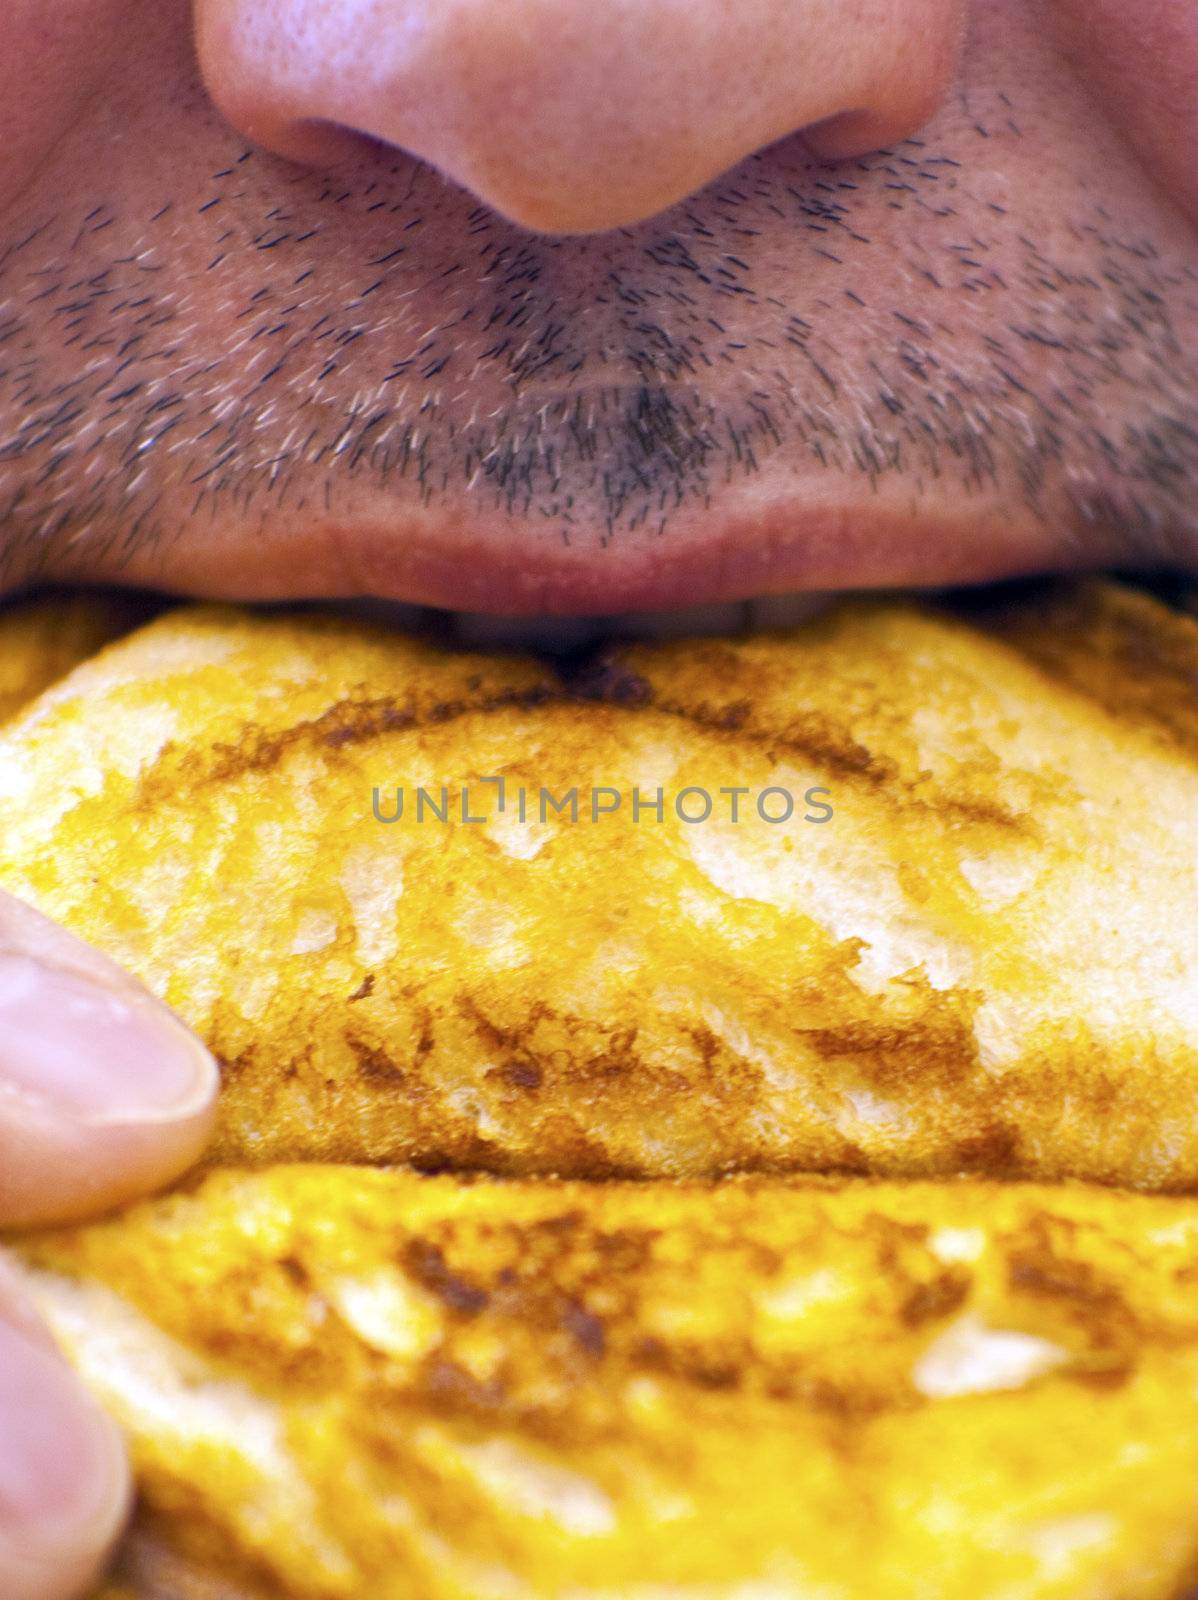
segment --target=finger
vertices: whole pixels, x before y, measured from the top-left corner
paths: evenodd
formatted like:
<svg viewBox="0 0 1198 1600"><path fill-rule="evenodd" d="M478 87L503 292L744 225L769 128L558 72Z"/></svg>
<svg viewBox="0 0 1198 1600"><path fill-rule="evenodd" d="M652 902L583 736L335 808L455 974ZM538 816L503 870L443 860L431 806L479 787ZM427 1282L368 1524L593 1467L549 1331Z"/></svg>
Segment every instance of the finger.
<svg viewBox="0 0 1198 1600"><path fill-rule="evenodd" d="M12 1227L69 1219L120 1203L169 1180L196 1159L210 1133L218 1076L214 1061L201 1042L165 1007L115 964L21 902L0 895L0 1225Z"/></svg>
<svg viewBox="0 0 1198 1600"><path fill-rule="evenodd" d="M118 1431L67 1367L6 1268L0 1282L0 1594L7 1600L68 1600L87 1591L107 1559L127 1516L131 1496L130 1477Z"/></svg>

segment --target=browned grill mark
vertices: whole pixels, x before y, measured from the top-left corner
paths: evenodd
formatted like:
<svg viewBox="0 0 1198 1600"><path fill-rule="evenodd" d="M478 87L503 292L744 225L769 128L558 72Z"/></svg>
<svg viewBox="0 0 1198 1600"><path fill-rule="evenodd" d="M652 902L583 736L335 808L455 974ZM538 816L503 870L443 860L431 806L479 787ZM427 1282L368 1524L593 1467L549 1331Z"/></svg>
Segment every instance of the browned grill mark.
<svg viewBox="0 0 1198 1600"><path fill-rule="evenodd" d="M580 1083L654 1074L652 1064L635 1048L639 1028L615 1023L605 1025L561 1011L543 1001L532 1002L520 1022L501 1027L486 1015L473 995L463 994L457 998L458 1011L471 1023L484 1047L506 1057L500 1071L506 1074L516 1072L515 1082L521 1083L520 1074L535 1072L538 1085L547 1078ZM556 1045L547 1053L534 1042L539 1027L552 1024L555 1040L572 1034L578 1048L564 1052ZM602 1043L597 1045L585 1043L595 1035Z"/></svg>
<svg viewBox="0 0 1198 1600"><path fill-rule="evenodd" d="M342 698L315 717L272 732L249 723L234 741L216 740L206 747L165 742L154 763L140 775L132 804L134 811L178 801L181 788L194 792L276 769L289 754L303 748L335 752L394 734L419 734L470 716L573 704L580 712L587 701L631 713L649 711L684 722L704 733L762 752L769 761L799 760L843 783L858 783L899 805L933 810L950 820L988 824L1021 833L1035 830L1031 819L1013 812L994 796L931 789L926 795L914 793L893 760L863 745L846 727L818 710L799 711L777 726L754 722L751 702L742 695L726 703L702 701L692 704L657 693L650 681L612 656L597 669L598 679L569 678L557 685L547 682L429 704L401 703L391 697Z"/></svg>
<svg viewBox="0 0 1198 1600"><path fill-rule="evenodd" d="M722 704L703 701L692 705L659 694L648 680L636 673L636 691L626 693L618 675L624 666L615 656L603 659L596 692L584 693L583 698L620 704L634 710L649 710L684 721L708 734L735 736L734 743L761 750L769 759L794 758L817 767L843 782L857 781L872 791L892 790L895 802L925 806L959 821L989 824L1019 833L1033 831L1032 820L1014 812L993 795L936 792L934 798L916 798L907 789L894 762L861 744L848 729L819 711L799 712L778 726L755 724L752 702L742 696ZM601 692L609 678L618 686L612 696Z"/></svg>
<svg viewBox="0 0 1198 1600"><path fill-rule="evenodd" d="M270 734L251 724L234 744L214 743L210 748L213 757L204 776L204 782L227 782L246 773L270 770L294 747L316 744L332 749L368 742L390 733L418 731L443 726L470 714L488 714L507 709L532 709L556 698L549 686L537 685L523 689L502 691L489 695L434 703L429 707L403 706L388 698L363 701L348 699L339 700L315 718Z"/></svg>
<svg viewBox="0 0 1198 1600"><path fill-rule="evenodd" d="M426 1087L417 1080L410 1079L406 1069L384 1051L347 1032L346 1041L357 1062L358 1070L362 1077L404 1086L413 1094L419 1097L427 1093Z"/></svg>
<svg viewBox="0 0 1198 1600"><path fill-rule="evenodd" d="M496 1078L516 1089L536 1090L542 1085L543 1073L541 1067L533 1060L513 1059L496 1068L490 1069L485 1076L489 1078Z"/></svg>
<svg viewBox="0 0 1198 1600"><path fill-rule="evenodd" d="M1024 1175L1027 1164L1021 1155L1021 1141L1018 1128L1002 1121L992 1121L979 1133L957 1140L954 1149L956 1164L960 1170L983 1172L992 1177L1012 1178Z"/></svg>
<svg viewBox="0 0 1198 1600"><path fill-rule="evenodd" d="M962 1269L949 1269L928 1282L916 1284L901 1306L899 1316L908 1327L916 1328L929 1321L941 1320L960 1308L970 1293L972 1282L970 1275Z"/></svg>
<svg viewBox="0 0 1198 1600"><path fill-rule="evenodd" d="M709 733L736 734L737 741L767 750L774 755L796 756L822 767L837 777L858 779L872 788L894 780L898 773L894 763L862 746L846 729L817 711L797 714L781 727L759 726L750 720L751 708L743 699L723 705L704 703L690 705L670 699L654 699L654 710L680 718Z"/></svg>
<svg viewBox="0 0 1198 1600"><path fill-rule="evenodd" d="M1009 1280L1012 1288L1033 1295L1069 1301L1082 1314L1106 1319L1118 1314L1128 1314L1128 1308L1117 1290L1097 1279L1088 1263L1069 1259L1055 1254L1046 1241L1012 1253L1009 1259Z"/></svg>
<svg viewBox="0 0 1198 1600"><path fill-rule="evenodd" d="M607 1343L603 1321L575 1300L568 1300L562 1314L562 1322L567 1331L589 1356L597 1359L603 1355Z"/></svg>
<svg viewBox="0 0 1198 1600"><path fill-rule="evenodd" d="M427 1362L423 1370L424 1389L428 1399L442 1415L495 1413L505 1407L508 1397L499 1379L482 1382L456 1363L442 1358L434 1358Z"/></svg>
<svg viewBox="0 0 1198 1600"><path fill-rule="evenodd" d="M850 1020L830 1026L797 1028L795 1032L823 1061L849 1061L866 1081L884 1091L956 1086L976 1072L979 1064L978 1046L971 1019L979 998L967 990L934 991L929 988L918 1016L899 1020Z"/></svg>
<svg viewBox="0 0 1198 1600"><path fill-rule="evenodd" d="M441 1248L430 1240L415 1238L407 1241L402 1251L402 1260L405 1267L415 1280L435 1295L449 1308L467 1316L474 1316L486 1309L490 1298L487 1292L464 1278L450 1267Z"/></svg>
<svg viewBox="0 0 1198 1600"><path fill-rule="evenodd" d="M157 761L141 775L133 802L134 808L145 809L177 797L181 783L195 792L211 785L230 783L246 775L266 773L279 766L287 755L306 746L334 751L399 732L417 732L446 725L465 716L491 714L508 709L532 709L562 697L546 684L505 690L471 700L460 699L424 706L402 705L387 697L371 700L340 699L316 717L270 732L253 723L247 725L234 742L215 741L204 747L167 741L159 751Z"/></svg>

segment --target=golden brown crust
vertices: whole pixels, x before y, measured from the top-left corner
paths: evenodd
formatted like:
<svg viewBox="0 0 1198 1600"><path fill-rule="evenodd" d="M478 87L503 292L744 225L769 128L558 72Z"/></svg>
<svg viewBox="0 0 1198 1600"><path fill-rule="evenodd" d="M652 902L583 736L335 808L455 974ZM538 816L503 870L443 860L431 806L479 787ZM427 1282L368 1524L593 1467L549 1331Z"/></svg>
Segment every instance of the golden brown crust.
<svg viewBox="0 0 1198 1600"><path fill-rule="evenodd" d="M144 598L118 592L84 593L69 591L47 591L31 597L6 601L0 608L0 723L6 722L44 690L79 663L160 609Z"/></svg>
<svg viewBox="0 0 1198 1600"><path fill-rule="evenodd" d="M168 1528L158 1528L144 1510L140 1510L120 1549L112 1578L91 1600L291 1600L274 1584L264 1587L244 1579L232 1581L199 1562L181 1555L171 1547Z"/></svg>
<svg viewBox="0 0 1198 1600"><path fill-rule="evenodd" d="M849 603L790 635L622 648L567 682L530 658L446 654L350 623L199 608L176 611L80 669L0 739L2 886L23 894L138 973L209 1040L226 1067L216 1160L405 1160L432 1167L595 1176L789 1170L1087 1178L1178 1190L1198 1184L1198 1130L1188 1112L1198 1071L1198 762L1191 734L1197 626L1150 601L1097 583L1070 589L1072 610L968 621L910 604ZM769 826L750 808L734 825L719 790L828 789L833 821ZM675 794L689 784L716 796L711 822L631 818L631 788ZM486 824L413 819L416 785L448 789L452 816L466 784ZM529 788L533 820L497 815L484 776ZM581 818L535 814L539 787L581 791ZM592 786L623 790L621 812L588 820ZM402 784L409 810L391 827L371 816L376 785L387 815Z"/></svg>
<svg viewBox="0 0 1198 1600"><path fill-rule="evenodd" d="M1129 728L1158 737L1192 759L1198 756L1198 630L1192 617L1165 606L1142 591L1098 580L1058 581L1041 584L1015 597L1004 597L1004 590L984 591L967 609L985 628L1035 662L1049 679L1089 698Z"/></svg>
<svg viewBox="0 0 1198 1600"><path fill-rule="evenodd" d="M824 1595L830 1600L973 1600L1016 1593L1030 1600L1169 1600L1194 1576L1198 1531L1198 1203L1071 1186L732 1180L718 1186L478 1181L310 1166L213 1174L189 1192L142 1205L115 1221L41 1236L21 1247L34 1290L72 1359L129 1431L145 1506L121 1574L137 1600L435 1600L465 1597Z"/></svg>
<svg viewBox="0 0 1198 1600"><path fill-rule="evenodd" d="M177 613L80 669L0 739L4 882L138 970L210 1038L227 1063L218 1159L263 1163L318 1156L604 1176L793 1167L1088 1175L1147 1186L1193 1185L1198 798L1198 628L1110 585L1083 583L965 617L897 604L850 604L791 636L616 650L564 681L533 660L445 655L356 626L200 607ZM1198 1575L1198 1204L1079 1186L745 1178L719 1184L495 1182L345 1166L219 1170L114 1221L23 1242L31 1283L68 1353L130 1433L143 1503L102 1600L805 1600L1174 1600ZM384 827L369 815L371 786L465 784L502 770L512 785L828 786L836 823L802 828L564 821Z"/></svg>

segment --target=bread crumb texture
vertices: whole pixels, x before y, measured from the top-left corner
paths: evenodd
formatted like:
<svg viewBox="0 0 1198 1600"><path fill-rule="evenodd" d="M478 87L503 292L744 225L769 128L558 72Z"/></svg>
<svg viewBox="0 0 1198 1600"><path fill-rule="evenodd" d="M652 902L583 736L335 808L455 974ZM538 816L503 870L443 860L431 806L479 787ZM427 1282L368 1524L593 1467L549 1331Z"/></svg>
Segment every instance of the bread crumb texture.
<svg viewBox="0 0 1198 1600"><path fill-rule="evenodd" d="M1198 626L1142 595L1089 581L955 610L888 601L846 603L788 634L618 648L564 673L528 656L457 654L332 617L181 607L83 662L0 730L0 881L126 964L209 1041L224 1067L220 1125L208 1170L113 1220L14 1241L30 1286L67 1354L128 1432L142 1501L104 1600L1179 1600L1198 1586L1198 1198L1198 746ZM732 823L719 795L826 788L832 821L767 824L750 802ZM670 799L688 786L718 797L709 821L683 823ZM665 816L633 818L629 795L662 786ZM539 790L580 793L580 815L538 807ZM445 820L415 814L416 788L449 797ZM590 820L591 789L620 790L621 809Z"/></svg>
<svg viewBox="0 0 1198 1600"><path fill-rule="evenodd" d="M1198 626L1146 597L1094 582L971 618L898 603L847 603L790 634L621 648L571 680L530 657L453 654L347 621L180 608L81 666L0 734L0 882L124 963L206 1038L223 1063L224 1095L213 1161L346 1160L523 1175L694 1176L746 1171L1080 1178L1157 1190L1192 1189L1198 1168ZM764 822L750 797L733 823L720 790L776 787L797 797L790 824ZM709 821L683 823L670 800L688 786L716 797ZM632 815L631 790L667 793L663 819ZM580 792L580 816L538 807L539 790ZM809 788L827 789L831 821L802 821ZM590 819L593 788L621 790L621 810ZM447 820L417 813L417 787L448 803ZM461 790L486 821L461 821ZM531 796L527 822L514 813L520 786Z"/></svg>
<svg viewBox="0 0 1198 1600"><path fill-rule="evenodd" d="M1141 1600L1181 1596L1198 1568L1198 1201L1071 1186L765 1179L643 1184L474 1179L309 1164L218 1172L115 1220L27 1240L21 1254L35 1294L73 1362L129 1432L144 1504L119 1577L138 1600L430 1600L509 1596L746 1597Z"/></svg>

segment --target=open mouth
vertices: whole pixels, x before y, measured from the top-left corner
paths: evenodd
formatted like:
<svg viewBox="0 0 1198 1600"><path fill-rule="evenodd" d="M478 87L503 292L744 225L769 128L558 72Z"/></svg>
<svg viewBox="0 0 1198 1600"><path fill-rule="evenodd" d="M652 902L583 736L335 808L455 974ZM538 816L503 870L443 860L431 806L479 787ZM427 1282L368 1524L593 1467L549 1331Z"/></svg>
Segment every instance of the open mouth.
<svg viewBox="0 0 1198 1600"><path fill-rule="evenodd" d="M528 650L551 655L569 655L605 640L659 640L744 634L795 627L826 608L834 598L832 594L791 593L759 596L739 601L573 617L551 616L509 616L375 600L343 601L336 610L386 624L438 643L472 649Z"/></svg>

